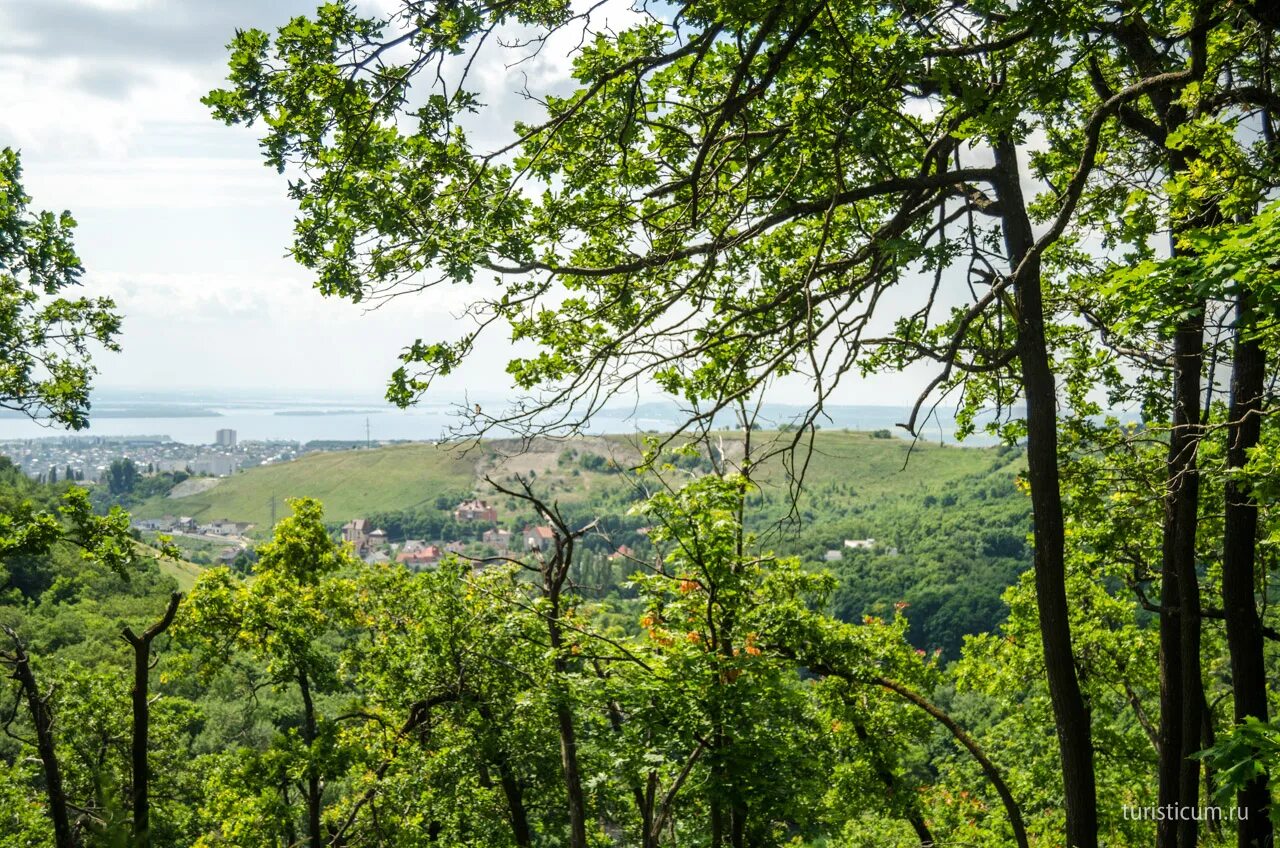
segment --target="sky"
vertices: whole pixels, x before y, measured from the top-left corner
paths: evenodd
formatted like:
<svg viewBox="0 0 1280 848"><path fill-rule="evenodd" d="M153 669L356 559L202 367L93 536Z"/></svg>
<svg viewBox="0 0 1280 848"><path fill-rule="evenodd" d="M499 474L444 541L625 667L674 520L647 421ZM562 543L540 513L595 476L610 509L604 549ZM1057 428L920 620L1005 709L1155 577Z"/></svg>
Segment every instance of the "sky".
<svg viewBox="0 0 1280 848"><path fill-rule="evenodd" d="M272 29L315 8L313 0L0 0L0 145L19 148L33 209L70 210L79 223L76 245L86 269L85 294L113 296L125 318L121 353L98 356L99 386L109 389L291 390L363 397L380 397L400 350L415 339L453 339L465 289L401 298L376 312L314 292L309 273L286 257L295 212L282 177L262 163L254 130L216 123L198 99L224 80L227 43L238 28ZM538 84L564 83L568 66L565 51L550 49L515 73L494 62L478 75L494 133L529 114L517 92L526 73ZM503 368L512 349L496 334L474 360L439 387L443 395L503 396L510 392ZM921 373L848 381L837 403L898 405L912 402L928 375ZM808 399L804 385L783 385L769 399L790 404ZM392 4L395 0L363 0L362 11Z"/></svg>

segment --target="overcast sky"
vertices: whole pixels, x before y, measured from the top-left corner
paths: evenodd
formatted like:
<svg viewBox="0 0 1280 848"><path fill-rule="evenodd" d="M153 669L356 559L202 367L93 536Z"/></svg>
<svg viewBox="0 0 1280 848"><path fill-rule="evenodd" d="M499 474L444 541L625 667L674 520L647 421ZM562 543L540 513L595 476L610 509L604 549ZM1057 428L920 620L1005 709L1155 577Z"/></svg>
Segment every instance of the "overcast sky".
<svg viewBox="0 0 1280 848"><path fill-rule="evenodd" d="M401 299L373 314L344 301L326 300L312 289L310 275L283 255L291 239L293 211L281 177L261 163L253 130L216 124L198 99L224 79L226 47L236 28L272 28L315 7L313 0L0 0L0 144L21 149L26 187L35 208L69 209L80 223L77 239L89 293L113 295L125 316L122 353L98 357L103 388L268 389L284 386L366 396L380 396L400 349L415 338L453 338L462 292ZM502 393L508 388L502 369L508 352L496 334L476 361L442 388L447 392ZM522 117L517 78L496 65L482 70L483 98L505 126ZM850 384L838 400L845 403L909 403L923 379L886 378ZM562 52L521 68L543 83L554 82L567 66ZM785 402L804 400L804 388L790 385L770 399ZM368 9L394 0L366 0Z"/></svg>

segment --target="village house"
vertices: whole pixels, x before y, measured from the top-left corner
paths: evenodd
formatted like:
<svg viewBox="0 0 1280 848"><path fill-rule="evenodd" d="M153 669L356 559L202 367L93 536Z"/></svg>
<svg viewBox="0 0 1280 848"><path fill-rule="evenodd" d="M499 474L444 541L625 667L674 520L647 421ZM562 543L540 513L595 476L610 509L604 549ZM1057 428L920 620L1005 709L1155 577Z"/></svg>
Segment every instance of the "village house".
<svg viewBox="0 0 1280 848"><path fill-rule="evenodd" d="M549 526L534 526L526 528L523 534L525 550L536 550L544 552L550 549L554 543L554 533Z"/></svg>
<svg viewBox="0 0 1280 848"><path fill-rule="evenodd" d="M632 559L634 556L634 551L628 546L624 544L617 547L615 551L607 557L611 561Z"/></svg>
<svg viewBox="0 0 1280 848"><path fill-rule="evenodd" d="M358 550L363 549L373 528L370 520L361 518L352 520L342 526L341 531L343 540L350 543Z"/></svg>
<svg viewBox="0 0 1280 848"><path fill-rule="evenodd" d="M170 517L135 520L131 523L135 529L149 531L166 531L170 529L173 519L170 515Z"/></svg>
<svg viewBox="0 0 1280 848"><path fill-rule="evenodd" d="M500 550L509 550L512 542L513 535L512 531L499 528L493 528L485 531L482 535L482 542L493 545Z"/></svg>
<svg viewBox="0 0 1280 848"><path fill-rule="evenodd" d="M461 502L453 512L454 520L462 522L480 521L485 522L496 522L498 517L496 508L483 500L473 499Z"/></svg>
<svg viewBox="0 0 1280 848"><path fill-rule="evenodd" d="M199 527L200 532L206 535L229 536L239 535L251 525L245 522L237 522L224 518L220 518Z"/></svg>
<svg viewBox="0 0 1280 848"><path fill-rule="evenodd" d="M396 556L396 561L412 569L417 570L438 565L443 555L441 548L435 545L426 545L425 547L411 551L402 551Z"/></svg>

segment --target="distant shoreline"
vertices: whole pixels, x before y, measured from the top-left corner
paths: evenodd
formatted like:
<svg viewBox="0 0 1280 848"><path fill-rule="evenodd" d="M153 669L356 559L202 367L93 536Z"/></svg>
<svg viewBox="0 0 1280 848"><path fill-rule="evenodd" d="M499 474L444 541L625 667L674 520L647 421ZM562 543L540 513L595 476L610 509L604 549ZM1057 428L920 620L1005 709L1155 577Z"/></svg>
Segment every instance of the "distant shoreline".
<svg viewBox="0 0 1280 848"><path fill-rule="evenodd" d="M198 407L172 406L139 406L101 409L91 408L88 415L92 419L123 419L206 418L223 418L224 414L213 409ZM9 410L0 410L0 419L24 419L29 417L20 412Z"/></svg>

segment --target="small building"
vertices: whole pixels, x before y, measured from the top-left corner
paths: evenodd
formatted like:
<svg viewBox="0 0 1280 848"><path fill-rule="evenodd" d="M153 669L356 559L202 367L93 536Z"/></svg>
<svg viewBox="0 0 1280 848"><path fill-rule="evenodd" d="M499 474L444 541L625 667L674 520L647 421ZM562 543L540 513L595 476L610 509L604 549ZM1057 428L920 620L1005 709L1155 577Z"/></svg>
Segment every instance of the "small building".
<svg viewBox="0 0 1280 848"><path fill-rule="evenodd" d="M444 555L442 549L435 545L428 545L423 548L413 551L402 551L396 556L396 561L415 570L437 566Z"/></svg>
<svg viewBox="0 0 1280 848"><path fill-rule="evenodd" d="M131 524L135 529L149 531L165 531L170 529L172 518L158 518L134 520Z"/></svg>
<svg viewBox="0 0 1280 848"><path fill-rule="evenodd" d="M341 531L343 540L351 544L358 550L363 550L373 529L371 522L367 519L362 518L353 520L342 526Z"/></svg>
<svg viewBox="0 0 1280 848"><path fill-rule="evenodd" d="M249 524L244 522L236 522L222 517L221 519L216 519L200 527L200 531L207 535L230 536L238 535L248 528Z"/></svg>
<svg viewBox="0 0 1280 848"><path fill-rule="evenodd" d="M171 525L171 529L176 532L193 533L197 531L198 524L194 518L187 516L181 516L173 520Z"/></svg>
<svg viewBox="0 0 1280 848"><path fill-rule="evenodd" d="M427 547L427 543L423 540L415 539L407 539L401 547L401 553L413 553L421 550Z"/></svg>
<svg viewBox="0 0 1280 848"><path fill-rule="evenodd" d="M617 547L615 551L608 556L608 560L629 560L634 558L634 551L628 546L624 544Z"/></svg>
<svg viewBox="0 0 1280 848"><path fill-rule="evenodd" d="M843 559L843 551L836 549L827 550L824 555L824 561L828 562L839 561Z"/></svg>
<svg viewBox="0 0 1280 848"><path fill-rule="evenodd" d="M375 549L385 547L388 542L388 535L385 530L380 528L372 531L367 538L367 547Z"/></svg>
<svg viewBox="0 0 1280 848"><path fill-rule="evenodd" d="M843 544L845 548L867 550L874 548L876 545L876 540L873 538L868 538L864 539L848 539L844 540Z"/></svg>
<svg viewBox="0 0 1280 848"><path fill-rule="evenodd" d="M455 521L466 522L476 521L485 522L496 522L498 515L495 507L484 500L472 499L463 501L455 509L453 513Z"/></svg>
<svg viewBox="0 0 1280 848"><path fill-rule="evenodd" d="M553 547L555 538L552 528L547 525L527 527L523 534L525 550L536 550L544 552Z"/></svg>
<svg viewBox="0 0 1280 848"><path fill-rule="evenodd" d="M511 545L513 534L511 531L499 528L494 528L485 531L482 535L482 542L493 545L500 550L509 550Z"/></svg>

